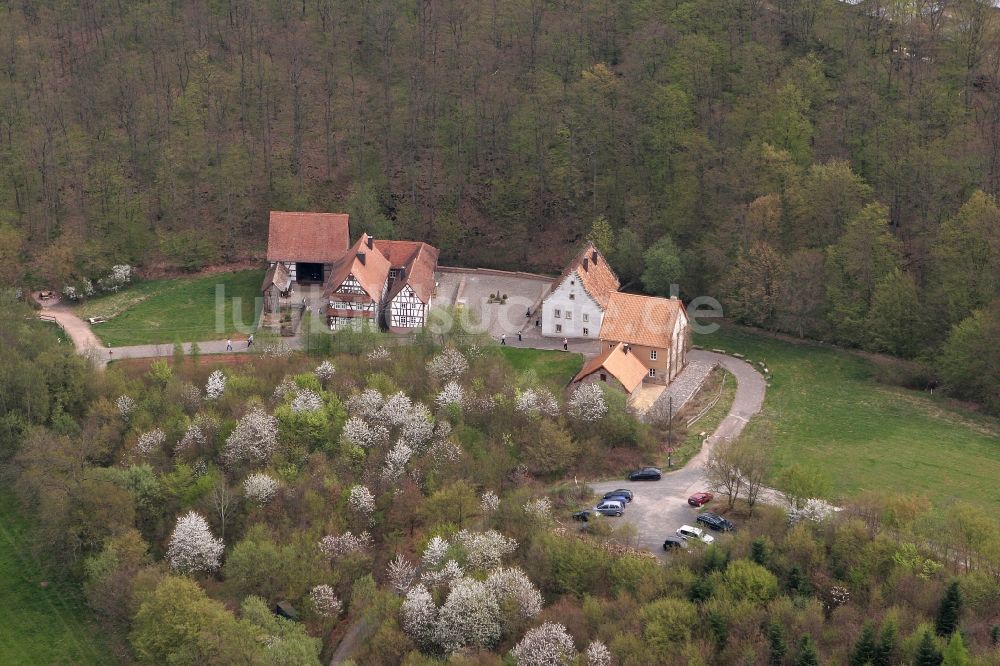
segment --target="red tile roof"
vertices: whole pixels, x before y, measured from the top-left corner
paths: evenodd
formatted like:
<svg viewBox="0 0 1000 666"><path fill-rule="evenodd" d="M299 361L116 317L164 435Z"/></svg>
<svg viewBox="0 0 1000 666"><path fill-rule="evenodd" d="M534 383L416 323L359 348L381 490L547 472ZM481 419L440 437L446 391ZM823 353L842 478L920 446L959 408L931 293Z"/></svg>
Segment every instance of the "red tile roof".
<svg viewBox="0 0 1000 666"><path fill-rule="evenodd" d="M602 308L606 308L609 296L620 288L619 279L603 256L592 243L587 243L553 284L550 291L555 291L559 285L575 271L579 277L583 288L598 304Z"/></svg>
<svg viewBox="0 0 1000 666"><path fill-rule="evenodd" d="M624 352L624 343L619 343L613 348L609 349L599 356L588 361L572 381L578 382L602 368L623 385L627 392L631 394L634 389L643 381L647 374L647 368L638 360L634 354Z"/></svg>
<svg viewBox="0 0 1000 666"><path fill-rule="evenodd" d="M687 317L683 304L679 299L668 299L616 292L611 294L603 318L599 336L602 341L626 342L631 344L663 349L669 348L677 316Z"/></svg>
<svg viewBox="0 0 1000 666"><path fill-rule="evenodd" d="M368 247L369 234L363 234L358 240L331 268L324 290L324 296L328 296L338 288L348 276L353 274L360 285L376 303L380 302L383 288L387 279L390 266L388 261L378 249ZM359 254L364 254L364 262L360 259Z"/></svg>
<svg viewBox="0 0 1000 666"><path fill-rule="evenodd" d="M432 246L418 241L375 240L374 245L388 260L392 268L402 268L406 274L403 280L396 279L386 297L390 299L400 292L408 283L421 301L427 305L434 292L434 272L437 266L438 250Z"/></svg>
<svg viewBox="0 0 1000 666"><path fill-rule="evenodd" d="M349 215L339 213L292 212L270 211L268 242L266 257L268 261L275 261L317 263L332 263L343 256L349 245Z"/></svg>

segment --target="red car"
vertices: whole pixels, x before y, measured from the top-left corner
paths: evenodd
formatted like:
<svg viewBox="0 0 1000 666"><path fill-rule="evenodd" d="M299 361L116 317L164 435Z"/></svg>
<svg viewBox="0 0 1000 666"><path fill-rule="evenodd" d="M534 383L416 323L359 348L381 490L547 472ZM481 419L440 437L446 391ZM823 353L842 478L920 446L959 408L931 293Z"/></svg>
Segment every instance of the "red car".
<svg viewBox="0 0 1000 666"><path fill-rule="evenodd" d="M694 494L688 498L688 504L694 507L701 507L714 499L714 495L709 492L700 492Z"/></svg>

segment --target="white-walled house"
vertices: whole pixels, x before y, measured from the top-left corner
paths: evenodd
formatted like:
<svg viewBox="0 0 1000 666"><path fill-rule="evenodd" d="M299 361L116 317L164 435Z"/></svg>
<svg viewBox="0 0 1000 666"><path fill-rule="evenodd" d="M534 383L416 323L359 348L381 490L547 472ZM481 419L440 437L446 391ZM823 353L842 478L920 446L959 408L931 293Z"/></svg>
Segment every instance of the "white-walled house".
<svg viewBox="0 0 1000 666"><path fill-rule="evenodd" d="M589 243L567 267L553 285L549 293L543 300L541 322L543 336L574 338L598 338L604 315L610 296L618 290L620 285L618 278L605 259L593 244Z"/></svg>

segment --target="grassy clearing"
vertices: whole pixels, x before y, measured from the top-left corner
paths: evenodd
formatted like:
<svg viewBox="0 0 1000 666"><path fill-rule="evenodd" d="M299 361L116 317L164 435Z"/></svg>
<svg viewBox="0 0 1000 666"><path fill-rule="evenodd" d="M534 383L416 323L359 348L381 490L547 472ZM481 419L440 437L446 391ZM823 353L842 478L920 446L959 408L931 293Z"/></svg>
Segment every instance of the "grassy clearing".
<svg viewBox="0 0 1000 666"><path fill-rule="evenodd" d="M583 354L559 351L517 348L506 346L499 346L499 351L515 370L520 374L533 373L540 383L546 386L558 394L583 366Z"/></svg>
<svg viewBox="0 0 1000 666"><path fill-rule="evenodd" d="M959 498L1000 509L1000 420L962 410L928 394L882 385L873 380L874 365L856 354L817 344L797 344L729 327L711 335L695 336L695 344L744 354L750 361L765 361L772 374L761 418L752 421L748 431L768 425L773 429L774 471L795 462L820 468L830 477L835 495L849 495L875 489L923 495L939 506Z"/></svg>
<svg viewBox="0 0 1000 666"><path fill-rule="evenodd" d="M672 458L674 466L681 467L701 450L703 439L701 432L712 433L729 412L736 392L736 383L732 374L721 368L716 368L709 376L699 393L692 398L674 421L673 439L677 443ZM717 402L696 422L689 427L685 424L718 398ZM658 439L666 442L666 428L657 428ZM666 464L665 453L658 462L665 468Z"/></svg>
<svg viewBox="0 0 1000 666"><path fill-rule="evenodd" d="M87 623L88 611L77 588L69 582L60 580L54 572L46 572L34 558L27 546L29 527L27 521L18 512L15 499L9 490L3 489L0 493L0 600L6 609L4 626L0 633L0 664L109 664L117 661L95 627Z"/></svg>
<svg viewBox="0 0 1000 666"><path fill-rule="evenodd" d="M236 323L248 328L256 321L258 293L262 276L261 271L251 270L200 277L141 282L122 292L96 298L78 307L76 312L80 317L102 316L111 318L107 322L93 326L93 332L108 346L154 344L221 339L236 332ZM224 289L224 309L222 321L217 323L216 293L220 284ZM234 324L234 300L240 299L235 314Z"/></svg>

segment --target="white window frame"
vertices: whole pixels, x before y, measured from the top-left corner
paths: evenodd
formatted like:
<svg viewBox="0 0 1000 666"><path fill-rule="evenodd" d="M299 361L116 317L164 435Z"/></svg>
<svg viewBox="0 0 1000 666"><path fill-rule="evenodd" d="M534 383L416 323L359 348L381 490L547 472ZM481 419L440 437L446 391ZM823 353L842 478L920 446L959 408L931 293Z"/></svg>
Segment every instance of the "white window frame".
<svg viewBox="0 0 1000 666"><path fill-rule="evenodd" d="M589 322L589 313L583 313L582 316L582 321L585 322Z"/></svg>
<svg viewBox="0 0 1000 666"><path fill-rule="evenodd" d="M554 315L553 313L554 318L561 318L561 309L557 308L554 309Z"/></svg>
<svg viewBox="0 0 1000 666"><path fill-rule="evenodd" d="M656 369L654 368L649 368L648 376L653 379L656 375Z"/></svg>
<svg viewBox="0 0 1000 666"><path fill-rule="evenodd" d="M655 350L650 350L650 360L654 360L653 361L657 360L657 351Z"/></svg>
<svg viewBox="0 0 1000 666"><path fill-rule="evenodd" d="M562 328L561 324L556 324L555 327L555 332L558 333L562 332Z"/></svg>
<svg viewBox="0 0 1000 666"><path fill-rule="evenodd" d="M583 330L583 334L584 336L588 336L589 334L589 329L586 327L584 327Z"/></svg>
<svg viewBox="0 0 1000 666"><path fill-rule="evenodd" d="M571 310L567 310L565 313L565 317L563 317L567 320L572 320L572 312Z"/></svg>

